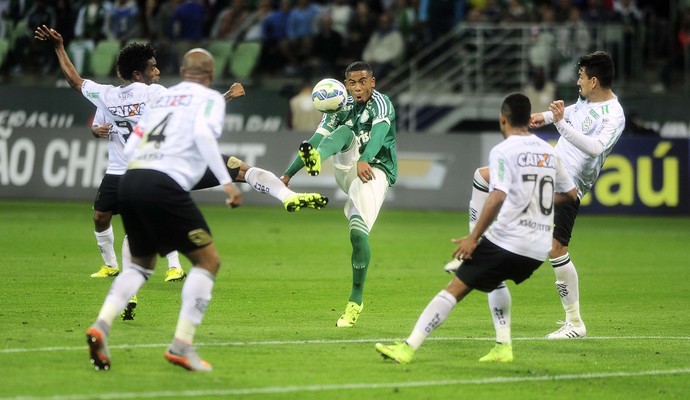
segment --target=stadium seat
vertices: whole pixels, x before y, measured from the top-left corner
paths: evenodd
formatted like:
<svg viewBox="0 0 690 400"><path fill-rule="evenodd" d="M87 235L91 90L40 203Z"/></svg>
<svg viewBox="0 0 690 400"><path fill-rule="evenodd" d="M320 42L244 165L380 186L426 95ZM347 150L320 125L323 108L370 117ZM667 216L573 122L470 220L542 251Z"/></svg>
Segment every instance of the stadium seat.
<svg viewBox="0 0 690 400"><path fill-rule="evenodd" d="M225 40L214 40L209 43L207 50L213 55L214 59L215 69L220 77L223 76L227 68L230 58L232 54L232 42Z"/></svg>
<svg viewBox="0 0 690 400"><path fill-rule="evenodd" d="M230 64L229 66L231 75L236 78L241 79L245 79L251 76L254 69L258 61L261 51L261 43L255 42L243 42L236 47L232 55Z"/></svg>
<svg viewBox="0 0 690 400"><path fill-rule="evenodd" d="M25 35L25 31L27 27L28 23L26 19L22 19L15 24L11 29L8 29L9 51L13 49L16 41L18 37Z"/></svg>
<svg viewBox="0 0 690 400"><path fill-rule="evenodd" d="M120 43L116 40L101 40L96 46L90 58L90 70L93 75L98 78L104 78L109 76L112 70L120 48Z"/></svg>

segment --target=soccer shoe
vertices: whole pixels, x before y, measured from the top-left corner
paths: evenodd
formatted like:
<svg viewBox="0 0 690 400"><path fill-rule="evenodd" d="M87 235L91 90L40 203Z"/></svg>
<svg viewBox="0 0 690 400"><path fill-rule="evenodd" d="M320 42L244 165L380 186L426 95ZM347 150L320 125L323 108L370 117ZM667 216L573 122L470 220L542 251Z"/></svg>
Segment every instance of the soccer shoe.
<svg viewBox="0 0 690 400"><path fill-rule="evenodd" d="M310 208L319 209L325 207L328 203L328 198L318 193L297 193L285 200L284 205L285 209L289 212L294 212L306 207Z"/></svg>
<svg viewBox="0 0 690 400"><path fill-rule="evenodd" d="M505 344L497 343L491 351L487 354L479 359L480 362L513 362L512 344Z"/></svg>
<svg viewBox="0 0 690 400"><path fill-rule="evenodd" d="M110 357L107 342L107 338L104 332L94 325L87 329L86 334L87 343L89 347L90 359L91 364L94 366L95 370L102 370L106 371L110 369Z"/></svg>
<svg viewBox="0 0 690 400"><path fill-rule="evenodd" d="M90 275L93 278L104 278L113 276L113 277L118 275L120 271L121 270L117 267L111 267L107 265L103 265L97 272Z"/></svg>
<svg viewBox="0 0 690 400"><path fill-rule="evenodd" d="M586 327L582 324L576 326L569 322L566 322L562 327L546 336L547 339L573 339L584 338L586 335Z"/></svg>
<svg viewBox="0 0 690 400"><path fill-rule="evenodd" d="M183 345L183 346L172 344L166 351L164 355L167 360L171 363L182 367L190 371L211 371L212 367L209 363L199 358L193 346L191 345Z"/></svg>
<svg viewBox="0 0 690 400"><path fill-rule="evenodd" d="M395 342L391 345L385 345L381 343L376 343L375 346L376 350L385 358L401 364L408 364L412 361L415 351L407 342L404 341L400 342Z"/></svg>
<svg viewBox="0 0 690 400"><path fill-rule="evenodd" d="M319 175L321 168L321 163L320 154L313 147L310 143L305 141L300 146L298 151L301 159L304 163L308 173L312 176L316 176Z"/></svg>
<svg viewBox="0 0 690 400"><path fill-rule="evenodd" d="M183 268L179 267L180 268L170 268L166 271L165 282L178 281L185 279L186 275L185 270L184 272Z"/></svg>
<svg viewBox="0 0 690 400"><path fill-rule="evenodd" d="M456 258L451 259L448 263L444 265L444 270L446 273L453 274L458 270L462 263L462 262L463 261Z"/></svg>
<svg viewBox="0 0 690 400"><path fill-rule="evenodd" d="M137 306L138 300L136 295L134 295L129 301L127 305L121 314L121 317L123 321L132 320L134 320L135 316L135 309Z"/></svg>
<svg viewBox="0 0 690 400"><path fill-rule="evenodd" d="M363 309L363 304L359 305L356 303L351 301L347 303L347 305L344 314L340 316L336 323L336 327L341 328L348 328L353 327L357 320Z"/></svg>

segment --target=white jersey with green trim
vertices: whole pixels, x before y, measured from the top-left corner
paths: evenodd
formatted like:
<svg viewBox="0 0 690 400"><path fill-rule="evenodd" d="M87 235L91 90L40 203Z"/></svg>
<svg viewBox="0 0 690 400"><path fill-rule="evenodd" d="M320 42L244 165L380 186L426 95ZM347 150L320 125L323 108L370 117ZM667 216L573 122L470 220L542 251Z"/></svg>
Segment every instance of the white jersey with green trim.
<svg viewBox="0 0 690 400"><path fill-rule="evenodd" d="M551 248L554 213L554 192L566 193L576 187L557 158L555 149L543 140L534 135L511 135L492 149L489 156L489 164L490 180L489 191L500 190L507 195L496 219L485 233L488 240L504 249L516 254L542 261L545 260Z"/></svg>
<svg viewBox="0 0 690 400"><path fill-rule="evenodd" d="M83 96L97 107L97 112L94 118L94 125L100 125L107 122L112 123L108 138L108 167L105 173L119 175L124 174L127 168L127 162L123 154L123 149L134 127L138 122L151 101L167 91L166 87L156 84L148 85L136 82L123 86L118 86L99 84L90 80L84 80L81 88Z"/></svg>
<svg viewBox="0 0 690 400"><path fill-rule="evenodd" d="M625 127L625 118L624 111L615 94L612 99L601 102L591 102L587 100L579 99L576 103L564 108L564 121L578 132L598 142L601 150L598 154L590 154L581 150L569 140L564 137L560 138L555 146L564 165L578 189L578 197L581 198L588 193L598 177L605 160L620 137ZM552 113L545 111L544 116L547 123L553 120Z"/></svg>
<svg viewBox="0 0 690 400"><path fill-rule="evenodd" d="M219 92L197 83L185 81L169 88L166 94L159 97L151 103L148 109L134 129L132 137L125 148L125 155L133 154L129 160L128 169L148 169L163 172L176 181L184 190L189 191L203 176L208 166L222 185L232 182L218 147L217 139L221 136L225 117L225 99Z"/></svg>

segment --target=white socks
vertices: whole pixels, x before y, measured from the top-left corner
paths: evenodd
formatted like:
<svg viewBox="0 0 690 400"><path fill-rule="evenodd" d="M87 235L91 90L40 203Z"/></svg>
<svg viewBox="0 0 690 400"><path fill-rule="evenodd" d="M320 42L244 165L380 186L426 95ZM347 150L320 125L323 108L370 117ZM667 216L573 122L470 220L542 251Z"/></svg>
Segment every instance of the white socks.
<svg viewBox="0 0 690 400"><path fill-rule="evenodd" d="M488 293L488 302L492 317L496 334L496 342L503 344L511 344L511 310L512 300L510 292L504 281L495 289Z"/></svg>
<svg viewBox="0 0 690 400"><path fill-rule="evenodd" d="M179 259L179 253L176 251L172 251L166 255L166 257L168 261L168 269L181 268L181 265Z"/></svg>
<svg viewBox="0 0 690 400"><path fill-rule="evenodd" d="M476 168L473 179L473 185L469 207L469 232L472 232L488 198L489 194L489 185L479 172Z"/></svg>
<svg viewBox="0 0 690 400"><path fill-rule="evenodd" d="M412 332L406 341L415 350L419 348L425 340L431 333L435 329L443 323L457 303L456 298L444 289L439 292L429 303L420 316L414 327Z"/></svg>
<svg viewBox="0 0 690 400"><path fill-rule="evenodd" d="M209 272L204 269L195 266L191 268L182 289L182 304L174 337L187 343L192 343L196 328L201 322L210 301L215 277Z"/></svg>
<svg viewBox="0 0 690 400"><path fill-rule="evenodd" d="M253 187L257 192L268 194L283 202L290 196L296 194L286 186L275 174L257 167L253 167L248 169L245 175L245 181Z"/></svg>
<svg viewBox="0 0 690 400"><path fill-rule="evenodd" d="M101 232L94 232L97 242L99 248L105 265L114 268L118 268L118 264L114 248L114 235L113 230L111 225L105 231Z"/></svg>
<svg viewBox="0 0 690 400"><path fill-rule="evenodd" d="M564 309L566 313L566 323L570 323L575 326L579 326L583 324L580 314L579 307L579 297L578 276L574 265L570 259L568 252L561 257L550 259L556 278L555 284L561 300Z"/></svg>
<svg viewBox="0 0 690 400"><path fill-rule="evenodd" d="M110 290L98 315L97 320L103 320L110 327L114 320L124 309L131 297L135 295L141 287L151 275L153 271L144 268L135 264L130 263L115 279L112 284Z"/></svg>

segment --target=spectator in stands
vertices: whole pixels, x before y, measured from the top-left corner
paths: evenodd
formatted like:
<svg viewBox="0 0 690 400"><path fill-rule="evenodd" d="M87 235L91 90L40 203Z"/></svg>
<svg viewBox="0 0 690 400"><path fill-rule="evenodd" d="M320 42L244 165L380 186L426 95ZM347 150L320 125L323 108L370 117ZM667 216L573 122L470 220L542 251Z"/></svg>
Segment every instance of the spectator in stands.
<svg viewBox="0 0 690 400"><path fill-rule="evenodd" d="M134 0L117 0L113 7L110 18L111 24L111 31L114 37L122 42L123 46L129 40L139 38L141 33L141 30L139 14L139 8Z"/></svg>
<svg viewBox="0 0 690 400"><path fill-rule="evenodd" d="M404 40L402 35L398 29L393 25L393 15L389 12L383 12L379 17L377 30L371 35L366 45L362 55L362 60L370 64L373 72L373 76L380 80L384 78L396 65L400 63L404 55Z"/></svg>
<svg viewBox="0 0 690 400"><path fill-rule="evenodd" d="M368 39L376 29L377 25L377 19L376 15L372 13L368 4L365 0L359 0L356 4L354 14L350 21L348 28L348 33L346 41L345 58L348 63L360 60Z"/></svg>
<svg viewBox="0 0 690 400"><path fill-rule="evenodd" d="M417 13L411 3L415 0L396 0L394 7L391 10L394 16L394 25L399 30L403 37L405 44L405 54L415 54L421 50L421 35L417 19Z"/></svg>
<svg viewBox="0 0 690 400"><path fill-rule="evenodd" d="M318 33L314 36L313 43L313 49L310 67L310 73L312 76L335 77L339 77L344 67L342 57L344 45L344 38L332 27L332 18L331 14L327 12L323 12L320 16ZM311 129L319 123L313 124Z"/></svg>
<svg viewBox="0 0 690 400"><path fill-rule="evenodd" d="M147 6L147 11L148 25L150 28L150 39L152 44L156 50L156 55L158 67L162 74L166 73L170 74L179 72L179 62L172 38L171 20L174 13L177 8L181 4L182 0L169 0L164 2L160 2L156 2L155 6Z"/></svg>
<svg viewBox="0 0 690 400"><path fill-rule="evenodd" d="M203 42L206 38L204 30L206 15L206 10L199 0L186 0L174 10L170 20L170 25L172 30L171 35L173 42L177 61L179 62L184 54L193 48L202 47Z"/></svg>
<svg viewBox="0 0 690 400"><path fill-rule="evenodd" d="M298 72L305 62L309 61L312 55L313 41L315 34L314 30L320 11L316 5L312 4L312 0L297 0L295 6L289 13L287 23L287 36L290 44L291 52L295 55L294 60L295 64L288 65L284 71L286 75L293 75Z"/></svg>
<svg viewBox="0 0 690 400"><path fill-rule="evenodd" d="M502 22L512 22L517 23L530 21L530 16L527 9L521 0L509 0L502 17Z"/></svg>
<svg viewBox="0 0 690 400"><path fill-rule="evenodd" d="M94 49L98 42L111 36L110 25L111 4L107 3L102 0L89 0L79 10L75 24L74 31L75 38L68 50L71 54L71 58L76 69L80 76L84 74L86 63L90 54Z"/></svg>
<svg viewBox="0 0 690 400"><path fill-rule="evenodd" d="M12 23L9 25L14 26L21 20L25 17L32 4L30 0L9 0L6 5L1 17L7 19Z"/></svg>
<svg viewBox="0 0 690 400"><path fill-rule="evenodd" d="M588 0L582 15L583 20L588 24L602 24L610 20L611 16L611 11L606 9L605 5L603 0Z"/></svg>
<svg viewBox="0 0 690 400"><path fill-rule="evenodd" d="M331 17L333 30L339 33L343 39L347 39L348 35L349 35L348 26L352 17L353 17L354 11L351 5L345 0L334 0L329 9Z"/></svg>
<svg viewBox="0 0 690 400"><path fill-rule="evenodd" d="M571 66L576 64L577 61L582 54L589 54L592 41L589 28L581 18L581 11L575 6L570 9L570 15L567 21L558 25L557 32L557 45L560 55L561 60L565 63L569 63ZM537 110L542 108L534 108Z"/></svg>
<svg viewBox="0 0 690 400"><path fill-rule="evenodd" d="M215 20L211 29L210 38L218 40L219 39L226 40L234 44L241 40L242 37L248 28L251 22L251 13L247 5L246 0L232 0L229 6L222 10Z"/></svg>
<svg viewBox="0 0 690 400"><path fill-rule="evenodd" d="M294 66L297 62L294 55L291 51L287 35L288 18L291 6L290 0L280 0L278 9L272 11L263 22L262 27L262 50L259 65L260 70L271 73L275 73L280 65L290 64Z"/></svg>
<svg viewBox="0 0 690 400"><path fill-rule="evenodd" d="M42 25L55 26L56 20L55 10L52 6L48 5L46 0L35 0L24 19L27 24L23 34L17 38L12 50L11 61L14 65L12 69L13 74L19 75L23 72L30 72L34 74L45 73L49 72L53 63L52 48L41 45L43 44L34 40L34 28Z"/></svg>
<svg viewBox="0 0 690 400"><path fill-rule="evenodd" d="M555 0L553 8L554 9L555 17L557 23L562 23L568 21L570 17L571 9L576 8L573 4L573 0Z"/></svg>
<svg viewBox="0 0 690 400"><path fill-rule="evenodd" d="M76 20L76 13L71 1L67 0L56 0L55 4L56 22L55 29L62 34L64 46L68 47L74 37L74 31Z"/></svg>
<svg viewBox="0 0 690 400"><path fill-rule="evenodd" d="M670 55L667 61L661 69L659 77L659 82L653 85L651 89L653 93L661 93L666 91L671 85L674 70L680 70L684 68L690 68L690 8L681 11L679 15L679 22L674 29L674 36L676 39ZM690 82L685 83L690 85Z"/></svg>
<svg viewBox="0 0 690 400"><path fill-rule="evenodd" d="M419 7L418 21L423 27L425 39L426 43L432 43L448 32L461 21L465 19L465 15L467 6L467 0L420 0Z"/></svg>
<svg viewBox="0 0 690 400"><path fill-rule="evenodd" d="M623 40L622 44L623 60L614 60L615 64L621 66L620 70L623 76L630 77L632 71L631 67L633 63L632 60L633 53L643 26L643 14L637 7L633 0L616 0L614 3L614 9L612 21L623 25ZM613 56L617 56L619 52L613 52Z"/></svg>
<svg viewBox="0 0 690 400"><path fill-rule="evenodd" d="M532 69L530 76L530 81L524 89L523 92L529 99L533 110L547 110L550 105L556 98L556 84L547 78L546 72L543 67L536 67Z"/></svg>
<svg viewBox="0 0 690 400"><path fill-rule="evenodd" d="M272 11L271 4L271 0L260 0L256 11L252 13L251 22L245 34L243 41L259 42L263 41L262 31L262 27L263 23L268 16Z"/></svg>

